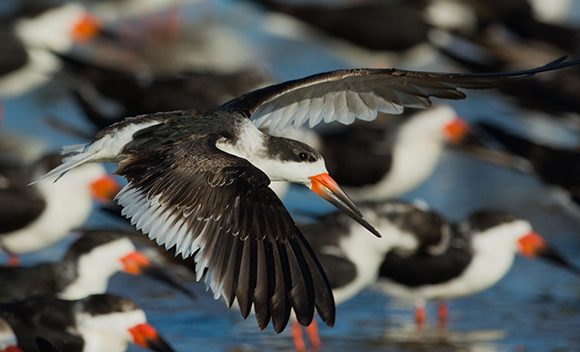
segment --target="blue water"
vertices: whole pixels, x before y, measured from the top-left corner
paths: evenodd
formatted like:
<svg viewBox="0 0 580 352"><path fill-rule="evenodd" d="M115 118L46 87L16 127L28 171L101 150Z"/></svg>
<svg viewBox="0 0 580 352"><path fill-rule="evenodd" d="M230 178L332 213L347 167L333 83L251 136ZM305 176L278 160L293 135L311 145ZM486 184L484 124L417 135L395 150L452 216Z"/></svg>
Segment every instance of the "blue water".
<svg viewBox="0 0 580 352"><path fill-rule="evenodd" d="M412 328L412 309L391 300L376 291L368 290L338 307L336 326L332 329L322 327L321 334L324 351L565 351L580 350L580 279L542 262L518 258L509 274L493 288L474 296L450 302L450 318L448 332L440 332L435 327L435 307L428 307L428 329L419 337ZM456 152L446 152L434 175L422 186L404 197L408 199L422 199L451 219L461 219L472 211L484 207L502 208L529 219L537 231L566 256L580 266L580 210L573 209L552 189L541 184L532 177L474 160ZM244 322L237 311L228 311L223 303L214 301L201 285L190 283L192 288L200 293L198 302L191 302L182 296L143 278L118 275L111 282L109 291L134 298L146 311L149 319L178 351L290 351L293 347L286 331L277 336L269 329L260 333L252 317ZM259 59L280 79L289 79L320 71L344 67L345 63L333 56L329 50L311 43L277 38L260 30L256 23L258 12L249 12L235 25L254 46L260 46ZM82 127L84 123L78 110L68 98L62 85L57 81L22 97L6 100L4 129L35 136L52 148L81 141L53 130L42 123L42 117L51 114ZM545 135L552 140L570 144L577 141L577 135L564 128L559 128L525 119L526 112L509 105L505 99L491 92L470 92L467 101L453 102L459 114L467 120L484 119L502 122L507 125ZM328 206L304 189L294 188L286 200L290 208L328 209ZM67 241L40 253L24 257L24 264L58 257L66 247ZM219 1L215 12L229 21L236 18L232 1ZM88 224L98 226L108 221L104 216L95 214Z"/></svg>

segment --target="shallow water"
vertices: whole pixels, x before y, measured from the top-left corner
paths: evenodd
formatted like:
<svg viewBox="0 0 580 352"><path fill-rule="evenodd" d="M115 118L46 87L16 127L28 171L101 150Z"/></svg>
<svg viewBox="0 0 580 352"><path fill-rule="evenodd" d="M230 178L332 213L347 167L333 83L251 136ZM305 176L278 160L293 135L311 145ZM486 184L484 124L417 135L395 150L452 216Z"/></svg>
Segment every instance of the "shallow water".
<svg viewBox="0 0 580 352"><path fill-rule="evenodd" d="M493 288L474 296L450 302L450 318L448 331L440 331L435 324L435 307L428 306L428 327L420 334L412 326L412 308L391 300L376 291L368 290L338 307L336 325L333 329L321 327L323 351L564 351L580 350L580 278L536 260L518 258L509 274ZM483 163L456 152L447 152L430 180L404 198L422 199L452 219L461 219L473 210L485 207L502 208L529 219L540 234L580 267L580 210L571 208L558 193L529 176ZM193 302L146 279L118 275L111 282L110 291L132 297L146 310L149 319L178 351L292 351L292 345L287 331L277 336L269 329L260 333L252 317L244 322L236 311L229 312L223 303L214 301L200 284L190 283L191 287L200 293L199 301ZM4 129L36 136L53 148L80 141L55 131L40 122L43 116L52 114L83 127L81 114L67 97L62 86L55 82L26 96L5 101ZM261 32L255 25L255 13L248 13L235 26L243 29L248 38L261 46L259 54L279 79L289 79L316 72L346 66L327 50L315 45L292 40L281 40ZM524 112L506 104L506 99L489 92L470 92L468 100L453 103L460 115L468 120L487 119L546 135L554 141L577 142L578 135L565 129L535 122L525 118ZM329 209L306 189L294 188L286 200L290 208ZM57 257L66 247L66 242L35 255L24 256L24 264ZM89 224L95 226L110 223L103 215L94 215ZM217 8L225 11L224 18L231 19L233 10L226 10L227 1L220 1Z"/></svg>

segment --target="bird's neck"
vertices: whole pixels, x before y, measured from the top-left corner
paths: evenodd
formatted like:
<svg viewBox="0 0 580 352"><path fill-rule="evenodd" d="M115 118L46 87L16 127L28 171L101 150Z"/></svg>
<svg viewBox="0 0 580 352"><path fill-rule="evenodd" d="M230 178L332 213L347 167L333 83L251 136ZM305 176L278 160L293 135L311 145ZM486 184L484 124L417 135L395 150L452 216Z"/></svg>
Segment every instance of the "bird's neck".
<svg viewBox="0 0 580 352"><path fill-rule="evenodd" d="M231 138L221 140L216 143L217 148L227 153L247 160L252 163L261 157L265 156L266 144L266 140L268 136L259 131L249 119L245 118L238 122L236 126L235 135Z"/></svg>

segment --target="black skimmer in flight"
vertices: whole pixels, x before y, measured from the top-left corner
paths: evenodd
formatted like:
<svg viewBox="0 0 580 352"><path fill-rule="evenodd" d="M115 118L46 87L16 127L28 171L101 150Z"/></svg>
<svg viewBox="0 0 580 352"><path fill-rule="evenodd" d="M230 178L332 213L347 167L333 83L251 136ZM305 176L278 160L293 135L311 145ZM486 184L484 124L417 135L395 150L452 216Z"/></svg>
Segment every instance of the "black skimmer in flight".
<svg viewBox="0 0 580 352"><path fill-rule="evenodd" d="M490 210L483 210L472 213L466 220L454 225L450 224L436 212L407 205L408 210L399 214L401 221L411 217L417 230L408 232L415 237L415 249L410 251L394 249L386 255L380 269L379 287L388 294L403 300L415 300L415 320L419 328L423 326L426 318L424 306L427 300L440 300L438 312L440 325L445 326L447 319L447 309L444 300L471 295L489 288L501 280L511 268L516 254L531 257L543 258L580 276L580 270L547 244L545 240L533 230L532 225L527 221L502 211ZM438 218L439 227L427 226L429 218Z"/></svg>
<svg viewBox="0 0 580 352"><path fill-rule="evenodd" d="M198 281L205 272L205 280L217 297L223 296L230 306L236 299L243 317L247 317L253 304L259 326L264 328L271 318L276 332L284 329L292 309L301 325L310 325L316 307L323 320L331 326L334 321L334 303L328 282L315 256L282 203L268 187L269 181L286 181L305 185L346 213L376 235L381 236L362 216L359 210L329 175L319 152L303 143L262 133L259 128L282 129L290 125L298 127L307 122L312 127L322 121L349 124L357 119L374 120L378 112L401 113L405 107L428 107L431 97L461 99L466 96L457 88L487 88L512 79L520 79L541 72L563 68L580 62L560 59L541 67L510 73L480 74L433 73L392 69L349 69L323 73L259 89L206 112L187 111L167 112L128 118L99 132L91 144L66 148L67 160L42 178L46 181L54 181L72 169L86 163L109 161L119 161L118 174L127 178L128 183L116 197L126 217L151 238L168 248L175 247L184 258L195 254Z"/></svg>
<svg viewBox="0 0 580 352"><path fill-rule="evenodd" d="M60 69L60 61L53 53L63 53L68 51L72 48L75 41L79 42L87 40L97 32L98 27L97 23L79 3L67 3L36 2L22 5L20 10L14 14L15 18L0 29L0 87L0 97L7 97L19 95L43 84L49 80L52 75Z"/></svg>
<svg viewBox="0 0 580 352"><path fill-rule="evenodd" d="M152 264L146 256L138 251L130 240L125 236L118 233L117 232L87 232L72 244L63 258L59 261L24 267L0 267L0 282L3 288L0 293L0 302L14 301L34 296L56 296L63 299L78 299L91 294L104 293L107 288L109 279L118 272L124 272L133 275L146 275L163 282L193 298L194 294L178 283L160 268Z"/></svg>
<svg viewBox="0 0 580 352"><path fill-rule="evenodd" d="M16 336L19 348L23 351L36 351L35 339L40 336L48 341L57 348L64 351L79 352L125 352L130 344L134 344L148 350L163 352L173 352L173 348L158 334L154 327L147 323L145 312L129 299L109 294L89 295L82 299L72 301L46 297L39 297L0 305L0 316L10 325Z"/></svg>
<svg viewBox="0 0 580 352"><path fill-rule="evenodd" d="M23 352L17 345L16 335L15 334L8 322L1 318L0 319L0 352Z"/></svg>
<svg viewBox="0 0 580 352"><path fill-rule="evenodd" d="M101 201L111 201L119 188L118 183L99 165L87 165L69 174L62 184L50 182L36 182L33 187L27 185L36 178L61 163L62 157L57 154L47 154L36 163L31 166L22 168L9 166L2 166L0 170L0 179L2 183L0 189L0 224L0 248L12 256L12 261L16 264L16 254L32 252L46 247L65 237L74 229L82 226L90 214L94 198Z"/></svg>
<svg viewBox="0 0 580 352"><path fill-rule="evenodd" d="M393 124L389 121L376 121L372 123L357 123L347 127L331 129L317 133L307 129L287 129L277 135L288 138L299 140L319 150L324 157L329 173L354 201L365 201L382 200L399 196L417 187L431 175L439 160L445 144L457 144L469 131L468 123L458 117L454 109L447 105L437 105L428 109L422 110L407 109L401 116L399 124ZM274 182L273 186L281 189L280 183ZM277 191L278 196L284 191Z"/></svg>

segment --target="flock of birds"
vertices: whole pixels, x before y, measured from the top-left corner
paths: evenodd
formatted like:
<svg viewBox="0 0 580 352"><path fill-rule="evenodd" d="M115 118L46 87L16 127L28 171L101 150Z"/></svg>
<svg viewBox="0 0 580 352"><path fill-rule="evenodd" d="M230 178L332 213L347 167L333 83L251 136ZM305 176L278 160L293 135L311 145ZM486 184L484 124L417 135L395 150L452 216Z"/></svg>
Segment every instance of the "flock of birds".
<svg viewBox="0 0 580 352"><path fill-rule="evenodd" d="M29 141L2 131L0 166L0 248L8 257L7 265L0 268L0 351L125 351L130 343L155 351L174 351L147 321L144 311L129 299L106 293L109 278L118 272L149 276L195 300L195 295L168 269L179 264L245 319L252 315L261 330L270 325L279 333L291 322L294 347L300 351L320 347L315 315L328 326L335 325L336 306L371 286L414 304L417 330L426 324L425 302L438 300L438 322L443 328L449 318L445 300L472 295L493 286L507 274L517 254L543 258L578 276L580 270L537 233L528 220L498 209L477 210L461 221L451 221L424 203L396 200L429 178L447 144L494 163L511 166L528 160L527 170L549 185L560 186L576 205L580 198L579 151L545 145L485 121L470 127L444 99L465 99L464 89L498 88L523 108L548 114L570 128L578 128L578 60L557 59L563 52L578 56L578 30L559 19L568 12L546 12L541 0L470 1L441 0L363 1L313 5L281 0L245 0L241 6L264 12L266 30L287 30L284 35L307 37L348 57L350 51L354 60L369 65L403 64L437 55L475 73L440 73L383 68L341 69L275 84L262 68L196 69L192 63L175 62L181 47L202 40L185 31L179 9L186 1L25 1L6 10L0 37L0 98L9 99L60 79L90 127L80 128L56 117L46 118L47 126L87 142L64 147L62 154L33 151ZM326 215L301 212L304 222L296 222L281 200L292 190L289 183L305 186L340 210ZM43 250L73 233L79 235L60 260L20 267L19 255ZM140 230L83 228L96 199L105 211ZM115 173L128 181L123 185L107 174L100 162L119 163ZM154 248L164 255L163 266L139 248ZM302 336L301 325L307 328L308 344ZM157 39L152 48L147 38Z"/></svg>

